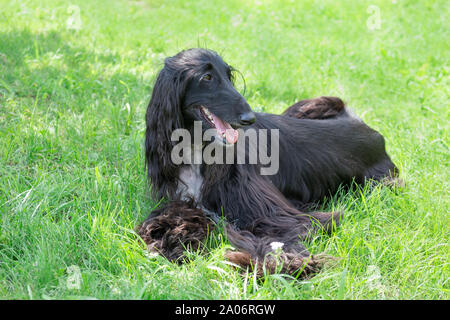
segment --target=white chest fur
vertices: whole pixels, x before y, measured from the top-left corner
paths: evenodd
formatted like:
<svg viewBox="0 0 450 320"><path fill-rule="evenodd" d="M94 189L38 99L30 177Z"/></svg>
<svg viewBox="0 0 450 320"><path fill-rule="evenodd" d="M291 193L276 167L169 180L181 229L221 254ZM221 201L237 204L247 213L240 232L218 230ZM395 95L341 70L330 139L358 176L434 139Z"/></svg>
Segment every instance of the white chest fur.
<svg viewBox="0 0 450 320"><path fill-rule="evenodd" d="M203 182L203 178L200 171L200 164L192 164L195 163L200 163L193 160L196 159L201 159L201 148L196 148L192 147L187 154L183 155L185 161L185 165L181 167L180 172L179 178L180 182L178 183L177 190L178 194L182 200L187 200L192 197L198 204L201 200L201 189Z"/></svg>
<svg viewBox="0 0 450 320"><path fill-rule="evenodd" d="M187 165L182 167L180 171L180 181L178 185L177 192L182 200L186 200L189 198L194 198L198 203L201 199L201 189L203 182L203 178L200 171L200 165Z"/></svg>

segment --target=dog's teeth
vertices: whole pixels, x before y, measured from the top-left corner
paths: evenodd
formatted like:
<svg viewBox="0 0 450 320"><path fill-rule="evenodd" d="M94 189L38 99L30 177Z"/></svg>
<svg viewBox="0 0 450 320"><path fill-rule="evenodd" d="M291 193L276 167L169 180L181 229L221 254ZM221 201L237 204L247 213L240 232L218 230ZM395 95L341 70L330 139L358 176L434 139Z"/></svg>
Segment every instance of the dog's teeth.
<svg viewBox="0 0 450 320"><path fill-rule="evenodd" d="M206 116L212 123L213 124L215 125L214 119L210 111L206 108L202 106L201 108L204 113Z"/></svg>

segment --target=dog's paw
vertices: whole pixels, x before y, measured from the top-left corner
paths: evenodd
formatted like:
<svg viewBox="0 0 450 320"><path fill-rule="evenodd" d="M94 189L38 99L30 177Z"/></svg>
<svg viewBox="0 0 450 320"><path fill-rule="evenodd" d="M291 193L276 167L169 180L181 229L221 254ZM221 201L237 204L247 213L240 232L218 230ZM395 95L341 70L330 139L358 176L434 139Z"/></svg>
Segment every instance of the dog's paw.
<svg viewBox="0 0 450 320"><path fill-rule="evenodd" d="M202 210L191 206L189 203L178 202L174 202L161 210L157 215L153 215L143 222L137 229L137 233L147 245L148 252L161 254L169 260L174 262L181 263L186 260L185 250L198 251L203 248L203 242L214 227L210 220L203 214Z"/></svg>

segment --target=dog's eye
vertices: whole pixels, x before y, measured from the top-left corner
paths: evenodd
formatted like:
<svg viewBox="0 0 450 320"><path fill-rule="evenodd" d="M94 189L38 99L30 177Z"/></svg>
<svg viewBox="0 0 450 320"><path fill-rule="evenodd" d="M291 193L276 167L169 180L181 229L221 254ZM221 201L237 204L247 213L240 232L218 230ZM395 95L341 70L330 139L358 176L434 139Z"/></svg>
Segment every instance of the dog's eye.
<svg viewBox="0 0 450 320"><path fill-rule="evenodd" d="M201 79L202 80L207 81L211 81L212 79L212 75L208 73L208 74L203 75Z"/></svg>

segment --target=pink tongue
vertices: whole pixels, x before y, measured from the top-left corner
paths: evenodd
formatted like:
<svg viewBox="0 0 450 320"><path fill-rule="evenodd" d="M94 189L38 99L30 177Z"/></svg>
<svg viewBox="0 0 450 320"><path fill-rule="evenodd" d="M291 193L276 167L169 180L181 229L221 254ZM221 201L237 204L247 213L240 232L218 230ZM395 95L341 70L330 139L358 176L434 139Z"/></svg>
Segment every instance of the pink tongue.
<svg viewBox="0 0 450 320"><path fill-rule="evenodd" d="M219 118L212 114L212 115L216 128L220 135L225 134L226 139L228 143L233 144L237 142L238 138L238 131L233 129L228 123L223 121Z"/></svg>

